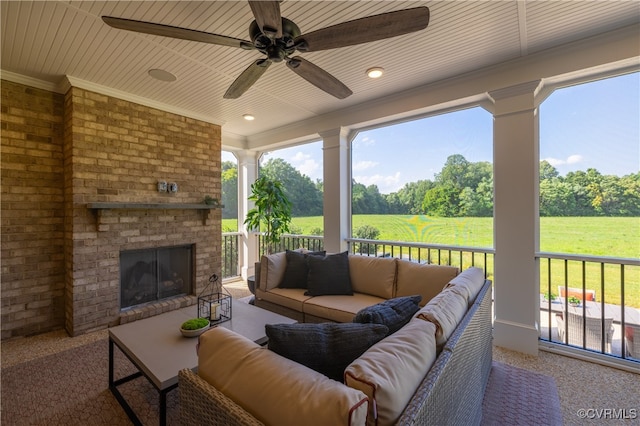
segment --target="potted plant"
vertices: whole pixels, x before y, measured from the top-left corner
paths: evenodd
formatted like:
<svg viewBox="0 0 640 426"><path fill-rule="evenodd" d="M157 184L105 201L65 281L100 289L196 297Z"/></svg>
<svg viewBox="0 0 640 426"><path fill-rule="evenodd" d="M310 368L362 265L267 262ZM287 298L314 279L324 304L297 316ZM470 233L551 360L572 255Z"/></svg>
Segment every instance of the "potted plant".
<svg viewBox="0 0 640 426"><path fill-rule="evenodd" d="M248 211L244 224L250 228L255 229L263 230L267 254L271 254L279 242L282 234L288 232L291 219L291 204L286 195L282 183L274 179L270 179L266 176L260 176L251 186L251 195L247 198L254 203L254 208ZM264 228L260 227L264 224Z"/></svg>
<svg viewBox="0 0 640 426"><path fill-rule="evenodd" d="M205 318L192 318L182 323L180 330L184 337L194 337L198 336L204 332L208 328L210 324L209 320Z"/></svg>
<svg viewBox="0 0 640 426"><path fill-rule="evenodd" d="M291 203L285 193L281 182L274 179L270 179L266 176L260 176L251 186L251 195L247 198L254 203L254 208L248 211L244 224L250 228L259 230L262 224L264 227L264 237L266 244L266 254L272 254L283 233L289 232L289 227L291 220ZM259 284L260 274L260 263L259 261L254 264L254 273L253 286L249 284L249 288L252 294L255 294L255 287ZM248 283L252 283L249 279Z"/></svg>
<svg viewBox="0 0 640 426"><path fill-rule="evenodd" d="M568 303L572 306L579 306L581 301L580 299L574 296L570 296L568 299Z"/></svg>
<svg viewBox="0 0 640 426"><path fill-rule="evenodd" d="M544 299L547 301L552 302L556 301L557 295L551 292L546 292L544 295Z"/></svg>

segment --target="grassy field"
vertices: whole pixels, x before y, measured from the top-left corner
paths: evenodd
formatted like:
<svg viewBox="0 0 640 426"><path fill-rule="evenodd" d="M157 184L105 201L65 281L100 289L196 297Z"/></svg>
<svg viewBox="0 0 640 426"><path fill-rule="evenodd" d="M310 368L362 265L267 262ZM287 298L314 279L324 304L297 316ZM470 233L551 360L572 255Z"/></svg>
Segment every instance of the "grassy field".
<svg viewBox="0 0 640 426"><path fill-rule="evenodd" d="M622 258L640 258L640 218L582 217L542 217L540 225L540 248L541 252L565 253L594 256L604 256ZM358 215L353 217L353 229L366 224L376 227L380 232L379 240L428 243L483 248L493 248L493 218L435 218L424 216L380 215ZM640 267L626 267L624 271L625 287L625 305L640 308ZM604 294L606 303L620 303L621 267L607 266L604 271ZM601 300L602 289L600 264L585 264L586 288L596 290L597 300ZM558 294L558 285L565 285L564 261L554 260L551 263L551 288L553 293ZM293 225L307 235L315 228L323 228L322 217L293 218ZM567 284L571 287L582 287L582 262L568 262ZM549 265L546 260L541 262L541 292L547 292ZM229 230L236 229L236 220L224 219L222 229ZM492 270L493 265L488 263L487 270Z"/></svg>

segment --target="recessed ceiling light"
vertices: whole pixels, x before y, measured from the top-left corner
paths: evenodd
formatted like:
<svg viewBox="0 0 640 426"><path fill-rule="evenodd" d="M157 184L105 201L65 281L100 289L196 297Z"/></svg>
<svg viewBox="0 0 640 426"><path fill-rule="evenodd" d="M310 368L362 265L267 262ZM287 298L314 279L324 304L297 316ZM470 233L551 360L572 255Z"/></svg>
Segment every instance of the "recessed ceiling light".
<svg viewBox="0 0 640 426"><path fill-rule="evenodd" d="M380 67L371 67L373 68L369 68L366 72L367 76L374 79L377 78L381 77L384 71L384 69Z"/></svg>
<svg viewBox="0 0 640 426"><path fill-rule="evenodd" d="M255 116L254 116L250 114L245 114L244 113L243 118L248 121L252 121L255 120Z"/></svg>
<svg viewBox="0 0 640 426"><path fill-rule="evenodd" d="M162 81L171 82L176 81L176 76L164 70L160 69L150 69L148 72L149 75L154 78Z"/></svg>

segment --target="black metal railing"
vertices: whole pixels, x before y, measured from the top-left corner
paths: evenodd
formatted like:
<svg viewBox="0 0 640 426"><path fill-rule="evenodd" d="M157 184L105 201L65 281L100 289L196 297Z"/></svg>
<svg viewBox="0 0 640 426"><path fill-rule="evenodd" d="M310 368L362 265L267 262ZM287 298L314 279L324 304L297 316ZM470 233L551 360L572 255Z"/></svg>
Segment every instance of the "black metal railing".
<svg viewBox="0 0 640 426"><path fill-rule="evenodd" d="M576 255L560 253L538 253L537 258L540 264L541 324L546 324L540 336L541 340L640 362L640 260L607 257Z"/></svg>
<svg viewBox="0 0 640 426"><path fill-rule="evenodd" d="M224 232L222 235L222 278L227 279L239 277L241 268L240 262L239 251L241 232ZM287 234L282 236L279 244L274 247L274 252L304 248L311 251L319 251L324 250L324 241L322 236L311 236ZM258 233L256 235L258 243L258 259L267 252L267 245L262 234Z"/></svg>
<svg viewBox="0 0 640 426"><path fill-rule="evenodd" d="M272 252L278 252L288 250L305 249L311 251L320 251L324 250L324 240L323 236L309 235L304 235L284 234L281 238L279 244L274 246ZM262 234L256 234L258 239L259 255L260 257L268 252L267 246L268 246Z"/></svg>
<svg viewBox="0 0 640 426"><path fill-rule="evenodd" d="M239 243L242 233L238 232L224 232L222 236L222 277L224 279L236 277L240 275Z"/></svg>
<svg viewBox="0 0 640 426"><path fill-rule="evenodd" d="M421 263L455 266L462 270L474 266L484 269L485 278L493 280L493 264L494 248L484 248L404 242L360 239L351 238L346 240L349 245L349 251L354 254L383 257L393 257Z"/></svg>

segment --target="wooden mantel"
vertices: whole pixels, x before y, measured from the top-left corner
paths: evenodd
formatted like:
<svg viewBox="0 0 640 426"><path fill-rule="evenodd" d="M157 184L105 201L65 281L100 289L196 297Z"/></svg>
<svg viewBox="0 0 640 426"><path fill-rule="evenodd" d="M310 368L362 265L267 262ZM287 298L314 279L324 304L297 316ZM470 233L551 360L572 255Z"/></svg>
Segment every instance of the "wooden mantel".
<svg viewBox="0 0 640 426"><path fill-rule="evenodd" d="M206 225L211 210L225 207L219 204L214 205L190 203L145 203L123 202L92 202L87 204L87 208L94 211L96 215L97 227L98 231L104 231L108 229L108 225L104 227L101 220L103 210L113 210L117 209L122 210L144 210L159 209L168 210L172 209L177 210L197 210L203 212L203 225Z"/></svg>
<svg viewBox="0 0 640 426"><path fill-rule="evenodd" d="M213 205L190 203L142 203L120 202L93 202L87 204L87 208L96 210L117 209L135 209L139 210L154 209L182 209L205 210L210 210L224 207L220 205Z"/></svg>

